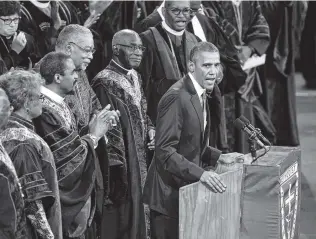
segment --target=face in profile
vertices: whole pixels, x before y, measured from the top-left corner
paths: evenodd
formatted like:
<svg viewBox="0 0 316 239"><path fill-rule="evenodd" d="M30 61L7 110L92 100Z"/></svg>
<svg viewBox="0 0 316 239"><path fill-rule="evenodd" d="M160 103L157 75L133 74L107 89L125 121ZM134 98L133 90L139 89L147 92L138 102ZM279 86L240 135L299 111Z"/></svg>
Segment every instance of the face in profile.
<svg viewBox="0 0 316 239"><path fill-rule="evenodd" d="M8 98L4 90L0 88L0 128L4 126L6 124L8 119L10 115L10 103Z"/></svg>
<svg viewBox="0 0 316 239"><path fill-rule="evenodd" d="M125 68L129 69L134 68L132 69L138 68L141 62L143 54L143 52L145 49L139 36L135 34L127 36L126 36L124 40L122 40L120 44L116 45L119 49L119 58L121 63L122 63Z"/></svg>
<svg viewBox="0 0 316 239"><path fill-rule="evenodd" d="M181 31L185 29L187 25L191 18L190 13L191 15L190 5L189 1L169 1L168 3L167 1L164 10L165 21L167 25L171 28L176 31Z"/></svg>
<svg viewBox="0 0 316 239"><path fill-rule="evenodd" d="M66 94L72 91L73 91L74 86L78 78L76 67L72 59L69 59L64 62L65 69L63 75L59 75L60 85L60 87L63 91Z"/></svg>
<svg viewBox="0 0 316 239"><path fill-rule="evenodd" d="M198 52L193 63L194 75L196 80L201 86L203 88L210 92L213 91L216 81L220 73L221 73L220 56L218 52L213 52L201 51L203 52Z"/></svg>
<svg viewBox="0 0 316 239"><path fill-rule="evenodd" d="M86 35L82 35L82 36L78 38L78 41L69 43L71 46L71 58L72 58L75 65L78 70L85 70L93 59L93 55L95 51L94 46L94 42L92 34L88 34Z"/></svg>

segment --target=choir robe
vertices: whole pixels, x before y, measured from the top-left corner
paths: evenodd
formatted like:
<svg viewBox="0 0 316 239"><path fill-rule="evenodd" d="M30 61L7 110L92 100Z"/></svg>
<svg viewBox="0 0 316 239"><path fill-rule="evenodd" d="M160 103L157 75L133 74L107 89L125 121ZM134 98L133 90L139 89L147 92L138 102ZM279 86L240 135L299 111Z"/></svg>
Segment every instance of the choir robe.
<svg viewBox="0 0 316 239"><path fill-rule="evenodd" d="M210 1L212 2L203 1L203 4L209 14L219 25L231 41L234 46L238 47L242 45L246 45L252 47L257 55L261 55L265 53L269 45L270 39L269 27L263 15L258 1L240 1L237 8L232 1ZM245 84L239 88L237 92L230 93L225 95L224 100L227 134L227 138L230 151L237 151L243 153L249 152L249 146L247 142L247 135L242 132L236 132L233 122L238 116L243 115L251 121L256 127L260 127L265 135L272 141L274 141L275 135L275 129L267 114L261 105L258 99L262 93L262 87L256 67L245 71L248 75ZM238 11L240 14L240 18L238 17Z"/></svg>
<svg viewBox="0 0 316 239"><path fill-rule="evenodd" d="M79 135L76 121L74 116L65 102L55 94L46 88L43 88L41 98L43 109L42 115L33 120L36 131L45 141L49 145L54 157L59 185L62 213L63 233L65 238L77 236L82 236L86 228L91 225L96 209L96 196L95 192L102 186L102 176L97 170L99 167L93 143L90 137L85 135L81 137Z"/></svg>
<svg viewBox="0 0 316 239"><path fill-rule="evenodd" d="M182 46L178 47L172 42L175 54L172 53L170 42L168 39L168 33L163 28L161 24L160 24L140 34L143 44L146 48L139 70L143 80L143 87L148 105L148 114L153 123L155 124L156 120L158 104L161 98L168 89L185 74L187 73L187 63L189 59L189 55L191 50L198 42L197 38L191 33L185 30L185 31L182 37Z"/></svg>
<svg viewBox="0 0 316 239"><path fill-rule="evenodd" d="M39 47L41 56L43 56L49 52L54 50L54 45L59 33L64 26L71 24L80 24L80 19L76 9L69 1L59 1L60 9L59 7L59 12L61 19L64 23L62 27L57 31L54 29L52 20L48 13L47 15L30 1L22 1L22 10L21 19L19 27L24 31L35 37L36 43Z"/></svg>
<svg viewBox="0 0 316 239"><path fill-rule="evenodd" d="M114 239L118 238L123 239L146 239L149 228L148 208L143 204L142 197L142 192L147 174L147 170L146 155L148 139L148 130L153 128L150 120L146 113L147 107L146 100L142 91L140 75L136 71L132 70L134 77L128 76L128 71L120 66L112 60L109 65L94 78L92 82L92 86L103 106L110 104L115 110L119 110L121 115L119 125L109 132L107 136L109 141L106 147L111 161L120 160L122 165L121 168L111 169L111 193L110 198L112 201L113 205L107 205L104 214L108 214L108 218L102 222L103 228L103 234L101 238Z"/></svg>
<svg viewBox="0 0 316 239"><path fill-rule="evenodd" d="M40 58L40 52L38 47L33 37L29 34L25 32L24 32L26 40L27 41L25 47L18 55L15 51L11 49L11 45L13 40L13 35L12 37L8 39L4 36L0 36L0 55L5 64L6 68L10 70L12 66L13 68L17 67L26 69L26 70L33 66L30 64L33 63L37 62ZM17 30L17 34L18 34L22 31Z"/></svg>
<svg viewBox="0 0 316 239"><path fill-rule="evenodd" d="M224 66L224 77L222 81L219 85L220 89L223 94L225 93L237 91L244 83L246 78L246 75L237 61L237 52L225 34L215 21L211 18L205 16L197 12L196 17L201 26L207 41L212 43L218 48L220 52L222 65ZM223 119L217 129L212 126L210 138L210 146L216 147L225 152L229 149L228 148L226 137L226 129L224 113L224 106L222 103L222 119ZM149 27L153 27L159 24L162 20L161 17L156 8L156 10L136 25L135 30L138 32L146 31ZM191 22L187 25L187 29L190 33L195 34L194 29Z"/></svg>
<svg viewBox="0 0 316 239"><path fill-rule="evenodd" d="M29 234L27 234L26 225L26 219L24 209L24 203L21 186L15 169L13 164L7 153L2 145L0 140L0 186L1 190L0 197L0 238L5 239L30 239Z"/></svg>
<svg viewBox="0 0 316 239"><path fill-rule="evenodd" d="M263 13L270 27L271 43L267 51L267 58L266 63L263 68L264 72L264 81L262 82L265 87L265 105L269 115L276 129L276 144L284 146L295 146L299 145L299 136L296 116L295 75L295 56L299 45L302 28L303 29L305 14L303 1L292 1L284 2L274 1L260 2Z"/></svg>
<svg viewBox="0 0 316 239"><path fill-rule="evenodd" d="M8 122L0 135L0 138L14 165L21 184L26 208L25 211L29 211L29 214L33 214L33 209L29 209L29 207L34 207L34 202L40 200L44 206L45 214L44 219L46 216L50 227L56 239L62 239L61 209L58 184L56 170L54 159L49 147L42 138L35 134L32 122L27 121L14 113L10 117ZM38 229L45 230L40 223L36 223L39 228L30 225L28 227L33 227L32 234L32 238L41 238L35 230ZM36 220L39 220L36 215L33 215ZM29 225L31 221L27 220Z"/></svg>

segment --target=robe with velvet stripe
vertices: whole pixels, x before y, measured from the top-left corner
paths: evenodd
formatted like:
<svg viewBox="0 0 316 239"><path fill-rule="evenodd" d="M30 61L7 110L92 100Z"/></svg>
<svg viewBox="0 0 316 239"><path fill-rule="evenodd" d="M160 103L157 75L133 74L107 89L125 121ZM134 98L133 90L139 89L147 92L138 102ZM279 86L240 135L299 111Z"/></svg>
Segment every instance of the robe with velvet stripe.
<svg viewBox="0 0 316 239"><path fill-rule="evenodd" d="M92 140L86 136L80 137L77 128L75 118L65 103L59 104L42 94L41 98L43 107L43 112L41 116L33 120L36 131L45 141L49 146L54 156L59 186L62 212L63 233L67 236L73 234L77 227L86 227L81 223L91 223L95 207L94 188L96 177L97 160ZM85 207L91 198L91 210L84 213Z"/></svg>

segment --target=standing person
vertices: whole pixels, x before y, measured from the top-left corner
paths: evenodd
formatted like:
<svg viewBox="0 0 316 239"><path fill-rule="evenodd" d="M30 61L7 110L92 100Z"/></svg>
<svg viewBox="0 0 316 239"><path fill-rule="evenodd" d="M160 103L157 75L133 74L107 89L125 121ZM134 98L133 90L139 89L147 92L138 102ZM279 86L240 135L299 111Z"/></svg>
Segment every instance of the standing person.
<svg viewBox="0 0 316 239"><path fill-rule="evenodd" d="M306 9L306 2L304 6L304 1L289 1L285 2L277 1L264 1L260 2L263 13L270 27L271 43L267 51L266 64L262 67L264 71L264 79L263 83L266 95L266 105L267 111L276 130L276 145L287 146L299 146L299 138L297 122L295 88L295 60L297 51L299 47L301 32L302 32L305 18L304 8Z"/></svg>
<svg viewBox="0 0 316 239"><path fill-rule="evenodd" d="M149 230L149 226L148 207L147 210L147 216L148 220L146 222L146 211L142 199L142 192L147 173L147 147L152 149L154 145L155 130L147 114L147 105L145 97L143 93L141 77L136 71L141 61L144 49L140 37L135 31L125 29L120 31L115 34L112 41L113 53L113 57L109 65L102 71L93 80L91 84L103 107L110 104L121 113L120 122L122 134L116 129L111 131L108 137L109 141L107 148L110 156L121 161L123 165L120 171L114 175L118 178L113 180L116 194L121 196L119 199L114 196L113 205L108 205L108 211L104 209L104 214L108 213L107 221L102 222L102 227L104 232L101 238L142 239L146 239L146 223ZM124 182L123 185L119 183L120 179Z"/></svg>
<svg viewBox="0 0 316 239"><path fill-rule="evenodd" d="M24 195L25 209L28 225L30 229L32 238L62 239L61 209L58 184L55 163L53 156L49 147L42 138L35 133L32 119L37 117L41 114L42 110L40 99L40 88L43 81L39 74L21 70L14 70L5 74L0 77L0 85L7 93L13 111L6 125L1 132L0 138L15 167L18 176L20 180Z"/></svg>
<svg viewBox="0 0 316 239"><path fill-rule="evenodd" d="M140 73L143 80L144 90L148 104L148 114L155 125L156 119L158 102L171 85L172 85L187 73L187 64L189 57L190 51L198 42L197 38L191 33L185 30L186 27L190 19L190 2L187 0L185 1L166 1L165 6L162 10L165 17L165 21L150 29L140 34L143 43L146 48L140 68Z"/></svg>
<svg viewBox="0 0 316 239"><path fill-rule="evenodd" d="M41 116L33 120L35 125L36 131L47 143L52 150L56 165L61 199L63 230L64 238L96 238L95 219L96 206L100 208L98 194L99 191L103 192L103 180L95 150L99 141L106 133L110 126L110 120L117 121L118 117L116 112L108 110L108 107L95 115L88 125L88 129L86 135L80 135L78 125L74 115L64 100L65 96L73 91L74 86L78 78L75 65L72 59L66 54L59 52L53 52L46 55L42 60L40 67L41 76L45 79L46 84L41 91L41 98L43 106L43 111Z"/></svg>
<svg viewBox="0 0 316 239"><path fill-rule="evenodd" d="M188 184L199 181L207 184L216 192L224 192L227 186L221 181L219 176L213 171L205 171L204 167L215 166L222 153L218 150L209 146L208 145L209 132L211 124L219 124L221 99L219 90L215 82L219 71L220 57L218 49L211 43L203 42L196 45L191 51L188 66L189 73L182 79L172 86L162 98L158 106L158 112L156 130L156 134L155 157L149 169L144 190L144 201L148 203L151 210L151 226L153 239L175 239L179 238L178 232L179 228L178 210L179 200L179 188ZM209 101L206 100L206 93L212 97L212 106L208 107ZM209 109L213 109L211 113Z"/></svg>
<svg viewBox="0 0 316 239"><path fill-rule="evenodd" d="M268 24L261 11L260 5L258 1L202 1L205 7L210 9L213 14L212 17L217 20L223 30L238 51L238 60L242 66L249 58L255 54L259 56L263 55L266 51L270 42L270 33ZM247 76L246 82L236 91L225 95L224 99L224 103L227 126L227 135L229 151L237 151L242 153L249 152L249 146L246 134L236 131L233 124L234 120L242 114L252 122L257 127L262 128L264 134L272 141L274 140L274 134L275 130L266 112L260 104L258 99L263 92L257 68L254 67L246 70Z"/></svg>
<svg viewBox="0 0 316 239"><path fill-rule="evenodd" d="M0 1L0 55L4 62L8 71L12 67L19 67L28 68L32 67L32 63L38 62L40 55L37 45L36 45L33 37L25 32L19 30L18 27L20 23L21 15L21 4L17 1Z"/></svg>
<svg viewBox="0 0 316 239"><path fill-rule="evenodd" d="M21 185L14 166L12 162L0 141L0 189L1 187L0 200L1 204L0 205L0 238L5 239L9 239L13 238L18 239L28 239L31 237L27 234L26 227L26 219L24 209L24 203ZM10 114L10 103L6 94L4 90L0 88L0 130L6 124Z"/></svg>

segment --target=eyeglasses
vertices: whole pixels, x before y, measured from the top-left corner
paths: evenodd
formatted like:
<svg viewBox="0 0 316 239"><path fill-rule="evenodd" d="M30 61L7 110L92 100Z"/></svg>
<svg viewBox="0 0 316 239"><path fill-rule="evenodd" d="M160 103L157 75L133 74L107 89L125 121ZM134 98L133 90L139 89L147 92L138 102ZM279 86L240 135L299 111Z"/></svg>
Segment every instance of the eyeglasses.
<svg viewBox="0 0 316 239"><path fill-rule="evenodd" d="M118 45L130 48L131 49L135 52L137 50L139 50L143 53L146 49L147 48L141 45L130 45L120 44L116 44Z"/></svg>
<svg viewBox="0 0 316 239"><path fill-rule="evenodd" d="M14 24L18 24L20 19L22 18L20 17L12 19L8 18L10 19L5 19L0 17L0 18L4 23L6 25L11 25L13 21Z"/></svg>
<svg viewBox="0 0 316 239"><path fill-rule="evenodd" d="M86 53L89 54L90 53L94 54L96 50L93 48L94 49L88 48L90 49L84 48L83 48L75 43L73 42L68 42L75 45L80 49Z"/></svg>
<svg viewBox="0 0 316 239"><path fill-rule="evenodd" d="M189 16L191 13L191 9L189 8L180 9L176 8L171 8L169 9L174 15L178 16L182 11L182 13L184 16Z"/></svg>

